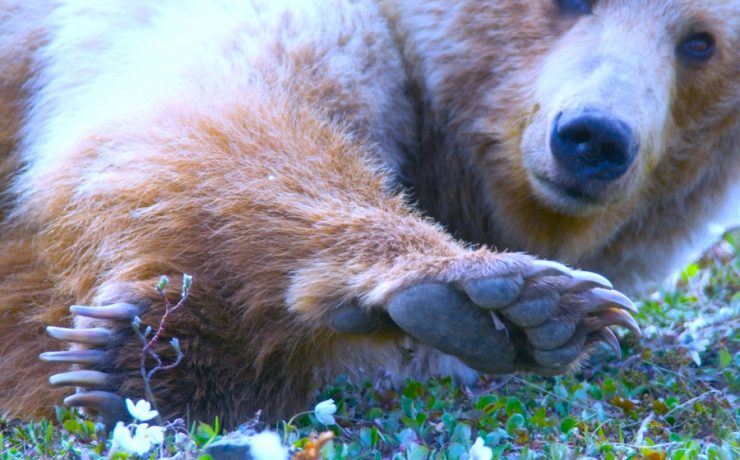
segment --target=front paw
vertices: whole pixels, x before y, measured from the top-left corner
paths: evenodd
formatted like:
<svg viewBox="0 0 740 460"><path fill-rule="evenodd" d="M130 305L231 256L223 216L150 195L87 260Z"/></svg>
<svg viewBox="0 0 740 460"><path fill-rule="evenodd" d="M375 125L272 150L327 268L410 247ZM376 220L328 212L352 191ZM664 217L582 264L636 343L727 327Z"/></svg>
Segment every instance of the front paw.
<svg viewBox="0 0 740 460"><path fill-rule="evenodd" d="M523 265L518 257L517 268L492 276L464 278L451 282L424 282L407 287L394 295L387 306L388 313L394 322L408 334L446 353L456 356L472 368L488 373L507 373L523 369L550 375L567 371L582 359L592 344L600 340L606 341L619 354L619 342L607 326L622 325L639 335L639 328L629 312L637 312L629 299L613 289L608 280L594 273L570 269L559 263L530 259ZM474 267L469 272L480 273L480 267Z"/></svg>
<svg viewBox="0 0 740 460"><path fill-rule="evenodd" d="M47 327L47 333L56 339L70 343L70 349L63 351L47 352L40 354L40 359L47 362L74 365L73 369L50 376L49 383L55 386L68 386L77 388L77 392L65 398L64 403L69 406L83 408L86 413L96 416L109 426L119 420L124 420L128 418L123 398L116 393L124 376L116 364L122 342L134 340L131 327L132 319L140 313L140 308L135 305L127 303L117 303L103 306L84 306L74 305L70 307L70 312L76 316L78 322L90 327L65 328L51 326Z"/></svg>

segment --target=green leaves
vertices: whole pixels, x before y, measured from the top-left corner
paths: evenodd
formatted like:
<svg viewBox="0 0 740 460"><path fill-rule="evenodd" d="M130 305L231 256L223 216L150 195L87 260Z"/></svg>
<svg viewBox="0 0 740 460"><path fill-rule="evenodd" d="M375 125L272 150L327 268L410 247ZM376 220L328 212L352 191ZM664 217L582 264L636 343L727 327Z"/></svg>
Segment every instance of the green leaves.
<svg viewBox="0 0 740 460"><path fill-rule="evenodd" d="M729 366L732 362L732 355L728 352L726 348L724 348L719 351L718 355L719 361L719 367L721 368L725 368Z"/></svg>

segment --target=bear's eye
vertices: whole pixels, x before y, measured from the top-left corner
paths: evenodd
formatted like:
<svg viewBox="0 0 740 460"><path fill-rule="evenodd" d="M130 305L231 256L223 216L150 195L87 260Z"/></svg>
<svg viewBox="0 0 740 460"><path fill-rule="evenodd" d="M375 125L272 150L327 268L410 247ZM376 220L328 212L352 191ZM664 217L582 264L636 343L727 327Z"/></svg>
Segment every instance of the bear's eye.
<svg viewBox="0 0 740 460"><path fill-rule="evenodd" d="M714 38L709 33L703 32L699 32L691 35L681 42L678 48L680 55L687 60L698 63L707 61L713 54L715 49L714 42Z"/></svg>
<svg viewBox="0 0 740 460"><path fill-rule="evenodd" d="M586 15L592 13L592 8L593 0L556 0L556 3L559 9L562 14L573 15Z"/></svg>

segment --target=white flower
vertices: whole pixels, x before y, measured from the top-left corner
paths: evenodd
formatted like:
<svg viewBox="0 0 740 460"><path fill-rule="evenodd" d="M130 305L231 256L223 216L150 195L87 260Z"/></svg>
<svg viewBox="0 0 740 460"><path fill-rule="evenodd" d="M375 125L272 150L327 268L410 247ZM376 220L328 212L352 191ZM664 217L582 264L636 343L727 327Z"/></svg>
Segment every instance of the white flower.
<svg viewBox="0 0 740 460"><path fill-rule="evenodd" d="M137 425L135 434L133 438L140 438L144 439L151 444L161 444L164 440L164 433L165 429L163 427L155 425L153 426L149 426L145 423Z"/></svg>
<svg viewBox="0 0 740 460"><path fill-rule="evenodd" d="M127 398L126 401L126 405L129 412L134 419L141 421L146 421L150 420L158 415L158 412L155 410L151 410L151 405L148 401L144 400L139 400L134 404L131 399Z"/></svg>
<svg viewBox="0 0 740 460"><path fill-rule="evenodd" d="M123 422L118 422L113 431L113 438L114 444L118 446L121 450L134 454L142 455L148 451L151 447L151 443L147 439L142 436L132 436L130 430L125 426Z"/></svg>
<svg viewBox="0 0 740 460"><path fill-rule="evenodd" d="M250 451L249 453L254 460L288 460L288 449L282 445L280 437L277 433L269 431L264 431L251 437L250 442Z"/></svg>
<svg viewBox="0 0 740 460"><path fill-rule="evenodd" d="M314 409L314 413L319 422L325 425L332 425L336 424L335 418L332 416L337 412L337 407L333 399L328 399L317 404Z"/></svg>
<svg viewBox="0 0 740 460"><path fill-rule="evenodd" d="M492 450L488 447L484 445L484 440L480 437L478 437L468 453L469 460L491 460L493 455Z"/></svg>
<svg viewBox="0 0 740 460"><path fill-rule="evenodd" d="M113 433L113 442L122 450L134 454L142 455L151 449L154 444L159 444L163 442L165 428L158 426L149 426L145 423L131 425L136 428L133 437L130 430L123 422L118 422L114 428Z"/></svg>

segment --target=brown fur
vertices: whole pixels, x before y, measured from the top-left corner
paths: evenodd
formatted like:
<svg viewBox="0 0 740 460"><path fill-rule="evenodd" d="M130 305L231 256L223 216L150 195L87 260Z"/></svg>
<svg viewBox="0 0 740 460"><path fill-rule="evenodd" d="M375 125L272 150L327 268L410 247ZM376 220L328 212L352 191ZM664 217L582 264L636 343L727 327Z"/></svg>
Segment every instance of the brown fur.
<svg viewBox="0 0 740 460"><path fill-rule="evenodd" d="M25 84L29 81L32 71L32 51L41 45L44 9L49 6L38 5L34 7L22 6L9 3L0 6L0 24L5 24L11 21L22 22L15 27L0 29L0 60L3 64L0 74L0 190L6 190L11 173L18 168L19 163L15 150L18 143L23 109L23 101L27 96L27 88ZM0 223L3 219L6 203L0 200Z"/></svg>
<svg viewBox="0 0 740 460"><path fill-rule="evenodd" d="M663 277L670 265L656 267L650 257L675 251L738 178L738 39L734 19L718 13L706 19L718 39L719 56L705 69L694 71L672 61L660 64L677 68L670 89L670 118L659 135L664 142L652 165L642 165L627 199L579 216L558 211L533 195L519 151L525 129L539 109L531 87L544 58L581 19L560 17L550 2L468 2L451 8L444 2L381 2L385 20L370 6L341 8L347 18L335 34L312 41L291 41L304 33L302 19L287 11L276 23L250 23L237 31L261 44L248 63L233 57L234 75L216 66L190 69L192 78L202 78L202 91L164 99L135 113L123 111L110 119L94 119L68 142L59 144L58 164L44 164L40 173L18 173L5 195L11 205L0 230L0 409L24 416L44 414L69 391L49 388L45 379L62 368L37 362L38 353L60 347L42 334L45 324L71 325L68 305L129 301L144 308L143 323L156 325L164 306L153 288L160 275L194 274L193 295L167 326L168 335L180 338L186 357L180 367L154 378L155 394L171 396L159 402L166 416L186 413L205 419L218 415L230 425L262 409L273 418L305 406L316 385L343 371L366 377L379 367L414 375L444 372L443 356L416 343L416 361L407 363L398 345L405 337L392 327L364 337L332 333L328 318L334 307L357 298L364 309L380 308L396 291L423 280L454 281L504 272L531 260L525 255L470 248L469 243L529 252L608 274L622 290L636 288L645 277ZM58 118L55 96L31 100L25 90L49 87L36 47L45 40L34 27L23 26L0 38L0 61L6 71L0 84L0 180L18 167L18 154L28 167L38 165L19 144L19 106L26 110L25 122L33 128L46 111ZM121 331L109 350L120 394L141 396L137 341ZM666 19L666 31L697 16L688 1L675 0L684 10ZM7 1L0 17L0 26L34 15ZM346 51L353 74L332 67L332 57ZM623 20L651 21L662 11L657 7ZM243 45L235 39L218 50L226 55ZM148 17L147 6L131 7L131 17ZM71 15L101 14L91 4ZM621 15L617 2L607 1L602 8ZM411 185L409 196L399 192L399 182ZM29 72L38 59L39 83Z"/></svg>

